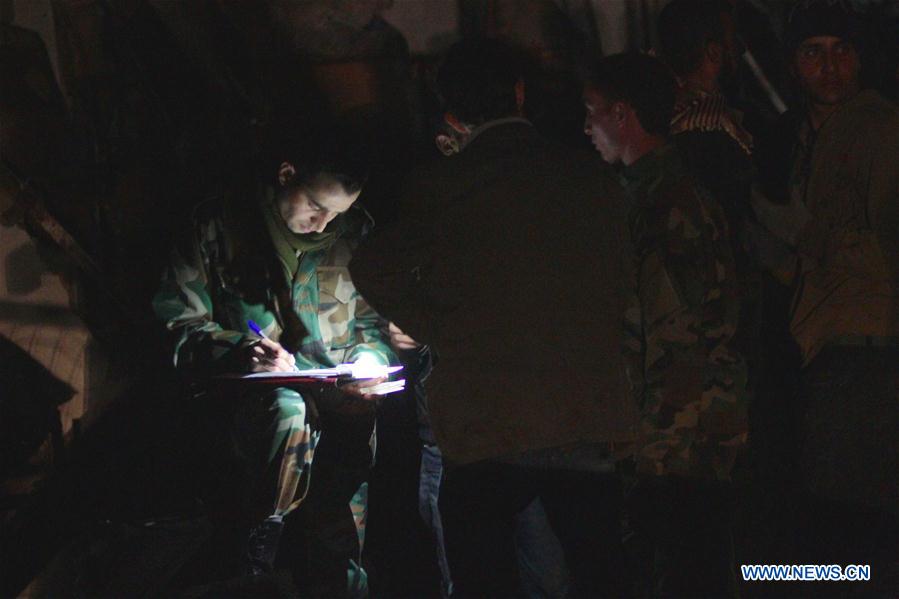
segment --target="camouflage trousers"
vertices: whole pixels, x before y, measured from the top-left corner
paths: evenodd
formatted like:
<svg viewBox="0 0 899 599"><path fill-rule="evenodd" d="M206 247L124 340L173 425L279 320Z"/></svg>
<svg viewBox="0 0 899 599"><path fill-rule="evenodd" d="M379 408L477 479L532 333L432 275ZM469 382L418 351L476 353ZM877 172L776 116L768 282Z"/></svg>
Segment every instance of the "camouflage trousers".
<svg viewBox="0 0 899 599"><path fill-rule="evenodd" d="M233 444L252 484L246 498L255 522L273 516L284 517L290 515L304 539L296 544L308 548L307 553L293 568L299 586L309 595L363 596L367 594L366 574L361 565L361 553L364 542L367 510L367 477L374 453L374 413L348 416L325 412L319 414L296 390L278 388L263 395L244 398L235 414ZM287 535L282 541L280 550L291 552L293 536Z"/></svg>

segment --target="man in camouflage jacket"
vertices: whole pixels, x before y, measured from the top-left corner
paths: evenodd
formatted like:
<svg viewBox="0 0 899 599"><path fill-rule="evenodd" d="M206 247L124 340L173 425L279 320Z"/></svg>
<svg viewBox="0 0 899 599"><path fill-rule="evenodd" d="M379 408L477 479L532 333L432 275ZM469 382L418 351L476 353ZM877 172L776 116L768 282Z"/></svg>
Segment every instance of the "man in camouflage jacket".
<svg viewBox="0 0 899 599"><path fill-rule="evenodd" d="M278 190L270 188L199 206L191 229L173 251L171 264L154 299L154 310L173 335L175 367L197 373L257 372L328 367L361 359L386 365L396 360L387 340L386 324L356 291L346 268L354 247L371 222L364 210L354 205L363 177L355 166L337 156L320 155L297 165L285 162L279 169ZM234 441L255 482L251 500L257 525L251 532L247 558L250 572L256 574L271 570L285 516L308 497L315 581L297 581L313 592L362 594L366 579L359 560L364 530L367 471L372 459L374 411L366 390L371 380L305 395L287 387L261 391L252 388L240 398L234 418ZM264 338L251 331L248 322L256 322ZM310 486L314 454L316 484Z"/></svg>
<svg viewBox="0 0 899 599"><path fill-rule="evenodd" d="M737 69L738 46L732 4L726 0L671 0L660 13L658 23L661 57L676 75L678 84L670 132L686 169L720 206L727 221L742 305L742 313L735 343L750 366L753 382L757 381L760 359L759 334L761 273L750 257L742 241L747 220L753 221L750 203L750 189L753 175L752 136L743 126L743 114L732 107L723 93L723 86L733 78Z"/></svg>
<svg viewBox="0 0 899 599"><path fill-rule="evenodd" d="M633 526L651 540L653 572L649 575L652 595L705 596L733 595L735 591L728 517L728 480L737 452L747 439L746 369L742 357L731 347L739 310L727 225L720 208L709 195L699 190L667 138L674 97L673 82L662 65L647 55L618 55L602 59L591 72L584 94L587 111L585 131L607 162L623 164L622 180L631 201L629 220L634 253L632 303L626 314L625 352L634 396L641 411L641 432L636 454L637 485L629 499Z"/></svg>

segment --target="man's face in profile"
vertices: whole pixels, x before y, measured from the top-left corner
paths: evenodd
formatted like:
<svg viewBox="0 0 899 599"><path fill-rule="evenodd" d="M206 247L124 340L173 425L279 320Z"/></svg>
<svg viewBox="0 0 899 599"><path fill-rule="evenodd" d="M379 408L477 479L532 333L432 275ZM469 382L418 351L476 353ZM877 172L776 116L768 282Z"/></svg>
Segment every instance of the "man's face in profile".
<svg viewBox="0 0 899 599"><path fill-rule="evenodd" d="M817 36L805 39L794 54L794 69L802 89L814 104L827 105L839 104L853 97L859 90L859 80L860 62L858 54L853 44L842 38L831 36Z"/></svg>
<svg viewBox="0 0 899 599"><path fill-rule="evenodd" d="M604 161L613 164L621 160L620 149L620 132L615 117L614 103L610 102L601 92L588 86L584 91L583 96L586 112L584 127L584 133L590 138L593 145L600 153Z"/></svg>

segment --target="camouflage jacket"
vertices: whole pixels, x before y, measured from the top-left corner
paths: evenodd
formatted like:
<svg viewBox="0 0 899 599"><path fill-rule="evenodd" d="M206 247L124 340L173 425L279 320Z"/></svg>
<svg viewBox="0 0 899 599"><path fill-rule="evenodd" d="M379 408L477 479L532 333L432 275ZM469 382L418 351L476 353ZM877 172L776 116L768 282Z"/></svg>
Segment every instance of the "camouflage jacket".
<svg viewBox="0 0 899 599"><path fill-rule="evenodd" d="M749 260L738 238L744 221L752 218L750 203L750 189L754 173L751 156L752 146L752 137L740 124L740 117L729 108L726 98L721 93L710 93L693 86L685 85L679 89L670 131L681 158L688 171L704 189L708 191L723 210L731 233L731 246L737 266L738 277L745 278L751 269Z"/></svg>
<svg viewBox="0 0 899 599"><path fill-rule="evenodd" d="M300 257L298 270L291 281L286 265L275 255L257 203L240 211L234 202L213 201L202 204L197 210L192 225L174 249L160 287L153 300L154 311L174 336L174 363L179 368L231 371L245 369L240 350L259 339L249 331L247 321L252 320L273 340L281 340L286 321L273 276L285 277L281 288L288 292L290 307L299 319L295 356L299 368L329 367L344 362L351 362L362 352L370 353L385 365L397 360L389 346L385 322L356 291L347 268L352 251L370 219L363 209L355 207L346 215L345 233L328 248L307 252Z"/></svg>
<svg viewBox="0 0 899 599"><path fill-rule="evenodd" d="M641 432L637 455L637 471L644 474L669 474L727 479L739 447L745 443L747 432L746 366L742 358L731 346L739 311L726 223L719 207L698 189L685 170L675 148L669 145L655 150L624 170L623 182L632 202L629 220L635 260L633 271L631 301L626 314L625 352L629 378L641 412Z"/></svg>

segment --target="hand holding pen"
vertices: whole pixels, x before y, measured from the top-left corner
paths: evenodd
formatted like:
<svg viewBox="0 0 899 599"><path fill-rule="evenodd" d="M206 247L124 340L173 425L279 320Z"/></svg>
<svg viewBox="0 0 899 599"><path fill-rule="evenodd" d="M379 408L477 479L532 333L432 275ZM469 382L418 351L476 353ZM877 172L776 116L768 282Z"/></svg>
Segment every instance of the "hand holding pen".
<svg viewBox="0 0 899 599"><path fill-rule="evenodd" d="M288 352L278 343L270 339L254 321L250 320L246 322L251 330L260 337L260 341L251 347L251 372L298 372L294 356ZM381 395L369 393L369 389L387 381L387 376L352 381L336 387L341 393L366 400L377 400Z"/></svg>
<svg viewBox="0 0 899 599"><path fill-rule="evenodd" d="M260 337L260 341L250 347L250 372L292 372L297 370L294 356L288 352L278 343L270 339L253 320L247 322L249 328Z"/></svg>

